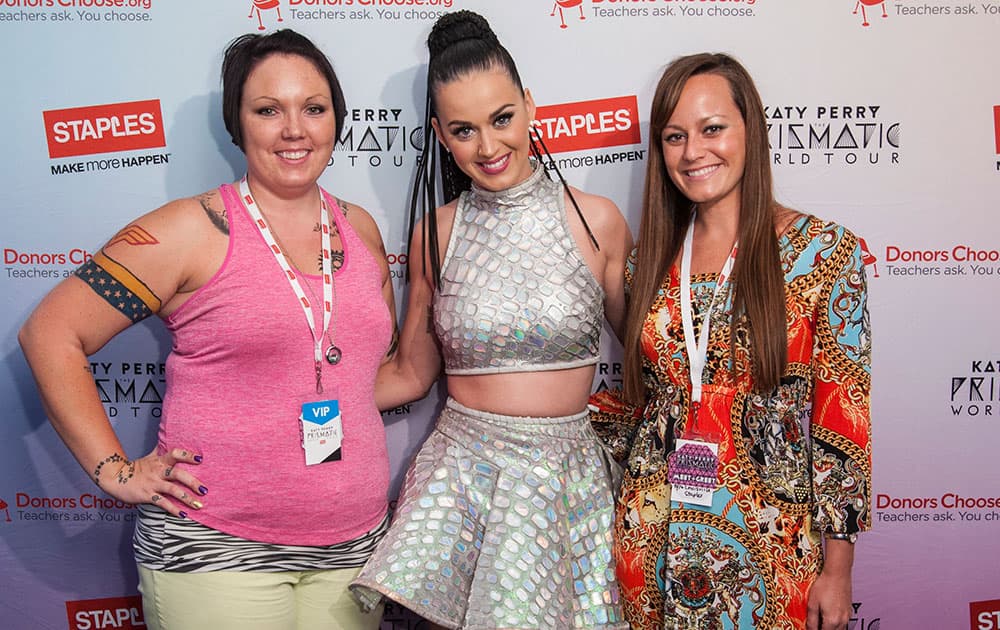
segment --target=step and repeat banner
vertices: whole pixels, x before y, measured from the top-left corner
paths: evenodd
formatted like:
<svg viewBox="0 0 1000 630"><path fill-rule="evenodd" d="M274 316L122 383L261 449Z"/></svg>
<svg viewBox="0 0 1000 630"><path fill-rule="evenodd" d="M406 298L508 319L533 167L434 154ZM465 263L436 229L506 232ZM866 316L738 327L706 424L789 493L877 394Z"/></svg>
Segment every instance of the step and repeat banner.
<svg viewBox="0 0 1000 630"><path fill-rule="evenodd" d="M380 224L402 308L407 260L404 218L412 173L425 139L421 127L428 28L442 13L466 8L485 14L512 53L539 106L538 120L567 179L580 188L609 197L621 207L634 231L638 226L652 90L665 64L677 55L707 50L733 53L749 67L765 99L778 198L787 205L838 221L865 238L875 351L873 373L874 493L873 530L857 543L852 629L1000 629L1000 471L995 454L1000 441L1000 87L1000 0L519 0L0 0L0 118L4 123L0 216L0 287L5 305L0 312L0 471L0 627L14 629L143 628L130 545L135 508L109 499L88 480L48 424L15 336L19 326L47 291L92 256L118 227L171 199L197 194L241 176L243 160L222 126L219 68L224 45L239 34L293 27L316 41L335 63L348 100L348 120L321 183L338 196L366 207ZM148 320L119 336L91 359L90 367L106 410L131 455L151 449L165 389L164 358L171 344L160 322ZM385 413L396 492L400 475L442 400L439 388L428 399ZM606 335L595 389L621 384L620 347ZM391 608L383 628L416 628L420 623Z"/></svg>

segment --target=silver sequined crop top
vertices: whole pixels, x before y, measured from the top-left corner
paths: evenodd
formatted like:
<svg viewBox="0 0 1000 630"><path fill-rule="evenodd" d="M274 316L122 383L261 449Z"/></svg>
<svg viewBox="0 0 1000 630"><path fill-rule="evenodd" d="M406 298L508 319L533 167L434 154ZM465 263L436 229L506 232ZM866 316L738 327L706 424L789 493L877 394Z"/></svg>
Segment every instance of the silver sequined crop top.
<svg viewBox="0 0 1000 630"><path fill-rule="evenodd" d="M539 165L525 182L496 194L476 187L460 196L444 262L440 287L434 297L434 325L441 344L446 373L459 375L554 370L594 364L598 361L603 314L604 291L584 261L567 226L563 187L546 177Z"/></svg>

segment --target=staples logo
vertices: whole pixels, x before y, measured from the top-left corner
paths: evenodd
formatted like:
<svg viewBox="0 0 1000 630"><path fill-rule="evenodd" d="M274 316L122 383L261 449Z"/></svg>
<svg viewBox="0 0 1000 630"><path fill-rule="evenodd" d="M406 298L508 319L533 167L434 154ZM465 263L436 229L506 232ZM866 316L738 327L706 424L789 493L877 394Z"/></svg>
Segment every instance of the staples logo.
<svg viewBox="0 0 1000 630"><path fill-rule="evenodd" d="M557 153L635 144L641 143L637 100L636 95L537 107L534 131L540 136L551 153Z"/></svg>
<svg viewBox="0 0 1000 630"><path fill-rule="evenodd" d="M1000 630L1000 599L975 602L970 602L970 621L972 630Z"/></svg>
<svg viewBox="0 0 1000 630"><path fill-rule="evenodd" d="M57 158L162 147L166 145L159 99L46 111L43 113L50 158Z"/></svg>
<svg viewBox="0 0 1000 630"><path fill-rule="evenodd" d="M70 630L101 630L111 628L123 630L145 630L146 626L143 615L140 595L133 596L71 601L66 601L66 606Z"/></svg>

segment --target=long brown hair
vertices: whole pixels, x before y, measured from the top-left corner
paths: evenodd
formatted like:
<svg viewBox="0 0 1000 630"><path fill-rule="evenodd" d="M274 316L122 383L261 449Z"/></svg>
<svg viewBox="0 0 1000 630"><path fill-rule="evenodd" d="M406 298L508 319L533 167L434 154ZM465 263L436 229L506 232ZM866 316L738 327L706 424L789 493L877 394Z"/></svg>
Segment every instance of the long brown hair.
<svg viewBox="0 0 1000 630"><path fill-rule="evenodd" d="M742 180L738 229L739 253L732 272L734 325L742 317L749 337L737 339L737 325L732 328L732 349L749 348L752 373L757 391L768 391L777 386L787 365L787 341L783 279L775 226L775 212L766 121L760 96L750 75L740 63L728 55L703 53L678 58L666 68L655 91L650 114L649 154L638 243L638 258L630 292L624 343L624 394L629 401L640 405L645 399L645 388L642 377L642 327L663 280L681 249L686 229L692 218L693 203L680 192L667 173L661 142L662 132L673 114L687 80L694 75L716 74L727 80L734 101L742 115L746 132L746 159ZM740 362L733 356L734 366L743 370Z"/></svg>

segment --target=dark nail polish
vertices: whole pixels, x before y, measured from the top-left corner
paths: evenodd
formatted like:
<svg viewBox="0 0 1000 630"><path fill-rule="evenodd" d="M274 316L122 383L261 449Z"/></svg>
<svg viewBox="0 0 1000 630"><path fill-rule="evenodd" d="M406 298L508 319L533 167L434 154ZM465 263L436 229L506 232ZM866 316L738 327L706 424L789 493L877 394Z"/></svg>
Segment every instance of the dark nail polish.
<svg viewBox="0 0 1000 630"><path fill-rule="evenodd" d="M207 487L203 486L199 486L198 490L201 495L205 495L208 491Z"/></svg>
<svg viewBox="0 0 1000 630"><path fill-rule="evenodd" d="M187 519L187 513L184 511L180 511L179 514L180 518L185 519Z"/></svg>
<svg viewBox="0 0 1000 630"><path fill-rule="evenodd" d="M204 458L200 455L195 455L194 458L193 458L196 463L201 463L203 459Z"/></svg>

